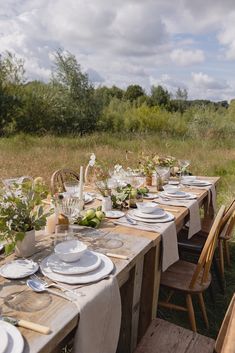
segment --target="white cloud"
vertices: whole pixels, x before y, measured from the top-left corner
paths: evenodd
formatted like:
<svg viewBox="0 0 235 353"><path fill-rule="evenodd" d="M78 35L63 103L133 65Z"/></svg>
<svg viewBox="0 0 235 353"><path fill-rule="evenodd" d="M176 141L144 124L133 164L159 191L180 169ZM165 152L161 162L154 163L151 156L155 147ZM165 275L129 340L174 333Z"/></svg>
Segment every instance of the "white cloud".
<svg viewBox="0 0 235 353"><path fill-rule="evenodd" d="M176 49L172 51L170 55L171 60L176 64L182 66L190 66L190 65L202 63L205 59L205 57L203 51L199 49L193 50L186 50L180 49Z"/></svg>
<svg viewBox="0 0 235 353"><path fill-rule="evenodd" d="M180 0L173 6L172 0L66 0L9 0L1 2L0 15L0 51L9 50L24 58L28 78L47 79L50 74L52 53L60 47L68 50L75 55L83 70L88 71L93 80L97 80L107 85L115 84L124 87L132 83L138 83L147 88L155 81L163 84L172 90L178 87L189 87L195 95L202 93L197 87L204 87L203 93L204 97L210 97L213 84L223 88L215 88L222 95L226 95L229 90L226 85L226 80L230 82L231 75L222 60L218 61L218 65L214 65L219 71L218 77L223 77L225 81L213 80L211 76L217 76L210 65L210 60L215 60L223 50L227 59L235 59L235 5L234 0L199 0L195 1L187 0ZM202 77L192 79L188 66L199 64ZM216 36L221 47L216 48L215 42L213 49L210 40L211 35L215 41ZM235 95L235 89L229 93ZM234 88L235 83L228 83Z"/></svg>
<svg viewBox="0 0 235 353"><path fill-rule="evenodd" d="M226 47L226 53L225 51L226 58L230 60L234 60L235 58L235 29L234 25L235 21L235 12L232 12L224 23L222 28L219 34L218 35L218 39L220 43Z"/></svg>
<svg viewBox="0 0 235 353"><path fill-rule="evenodd" d="M192 78L193 82L196 87L201 89L216 90L223 90L229 88L229 84L225 81L220 81L220 82L214 78L200 72L198 73L192 73Z"/></svg>

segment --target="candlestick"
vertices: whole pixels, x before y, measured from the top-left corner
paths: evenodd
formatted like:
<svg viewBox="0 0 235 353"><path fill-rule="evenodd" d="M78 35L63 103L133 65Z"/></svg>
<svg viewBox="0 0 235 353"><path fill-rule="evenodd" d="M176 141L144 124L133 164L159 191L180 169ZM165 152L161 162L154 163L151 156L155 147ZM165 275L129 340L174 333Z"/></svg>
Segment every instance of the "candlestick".
<svg viewBox="0 0 235 353"><path fill-rule="evenodd" d="M83 200L83 166L81 166L80 169L80 173L79 180L80 178L79 189L79 199L82 200Z"/></svg>

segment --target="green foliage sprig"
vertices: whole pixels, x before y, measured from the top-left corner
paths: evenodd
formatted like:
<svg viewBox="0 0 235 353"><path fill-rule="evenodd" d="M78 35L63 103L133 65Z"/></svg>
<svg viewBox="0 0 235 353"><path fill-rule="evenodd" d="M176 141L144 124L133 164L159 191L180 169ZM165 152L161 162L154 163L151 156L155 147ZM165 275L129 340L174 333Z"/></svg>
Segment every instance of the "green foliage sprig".
<svg viewBox="0 0 235 353"><path fill-rule="evenodd" d="M50 213L50 212L45 213L43 208L42 201L47 192L43 183L30 181L31 182L25 182L21 184L14 183L9 190L2 188L0 191L0 241L6 242L5 249L6 255L14 250L17 241L21 241L24 239L26 232L34 229L39 230L46 225L46 219Z"/></svg>

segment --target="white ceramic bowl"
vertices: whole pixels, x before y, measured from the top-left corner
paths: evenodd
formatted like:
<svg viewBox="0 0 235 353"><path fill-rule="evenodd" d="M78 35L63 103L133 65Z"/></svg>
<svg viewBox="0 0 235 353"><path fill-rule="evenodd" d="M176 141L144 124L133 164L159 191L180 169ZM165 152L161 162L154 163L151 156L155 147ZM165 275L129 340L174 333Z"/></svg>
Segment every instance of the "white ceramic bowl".
<svg viewBox="0 0 235 353"><path fill-rule="evenodd" d="M157 208L158 209L160 210L159 206L155 203L151 202L137 202L136 204L139 211L143 213L151 213L156 212Z"/></svg>
<svg viewBox="0 0 235 353"><path fill-rule="evenodd" d="M163 186L164 191L168 193L169 194L175 194L178 190L179 192L179 187L171 185L167 185Z"/></svg>
<svg viewBox="0 0 235 353"><path fill-rule="evenodd" d="M54 249L55 252L62 261L67 262L72 262L76 261L80 259L87 248L87 245L86 245L78 240L69 240L63 242L56 245Z"/></svg>

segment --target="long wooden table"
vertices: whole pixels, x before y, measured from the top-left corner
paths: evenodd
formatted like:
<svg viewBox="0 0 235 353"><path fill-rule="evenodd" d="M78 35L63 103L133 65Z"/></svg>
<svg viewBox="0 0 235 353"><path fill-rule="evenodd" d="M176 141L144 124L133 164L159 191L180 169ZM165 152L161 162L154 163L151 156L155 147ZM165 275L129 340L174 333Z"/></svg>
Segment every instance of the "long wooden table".
<svg viewBox="0 0 235 353"><path fill-rule="evenodd" d="M101 228L103 239L112 238L119 239L124 243L122 247L111 251L116 253L129 256L129 260L112 259L115 265L114 274L117 278L119 284L122 300L122 322L119 342L117 353L132 353L139 340L145 332L152 319L156 316L161 270L161 237L158 233L134 229L121 226L116 226L108 220ZM68 336L73 335L79 323L79 312L76 305L61 298L44 293L33 293L25 284L25 280L8 280L0 277L0 296L1 314L12 316L50 326L52 331L50 335L41 335L32 331L20 328L25 340L25 346L24 353L42 353L59 352ZM34 261L40 260L53 251L53 236L39 235L37 239L37 252L33 257ZM188 209L184 207L168 206L162 208L171 209L175 217L177 229L181 229L188 219ZM195 189L200 206L207 203L207 190ZM1 259L1 264L14 258L13 254L6 259ZM217 185L219 178L213 177L209 178ZM100 251L105 253L107 250L101 248ZM92 247L89 236L88 244ZM86 235L82 239L86 242Z"/></svg>

